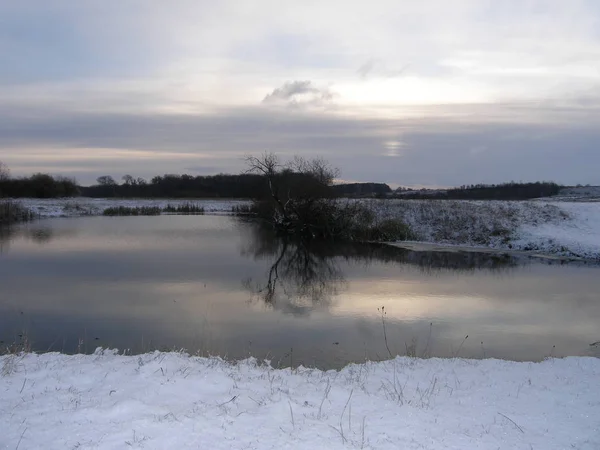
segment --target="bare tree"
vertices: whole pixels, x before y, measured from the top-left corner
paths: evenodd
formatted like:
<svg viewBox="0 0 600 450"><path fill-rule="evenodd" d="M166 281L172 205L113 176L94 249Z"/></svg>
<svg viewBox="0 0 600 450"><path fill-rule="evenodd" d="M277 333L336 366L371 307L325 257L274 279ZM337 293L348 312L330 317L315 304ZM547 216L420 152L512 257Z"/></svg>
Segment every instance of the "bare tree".
<svg viewBox="0 0 600 450"><path fill-rule="evenodd" d="M7 165L1 161L0 162L0 181L6 181L10 179L10 171Z"/></svg>
<svg viewBox="0 0 600 450"><path fill-rule="evenodd" d="M339 171L322 158L308 159L296 157L284 166L275 154L266 153L259 157L249 156L245 159L248 166L247 173L260 174L265 178L269 193L267 197L257 199L254 204L254 210L259 216L272 222L276 230L282 234L313 238L319 238L349 240L407 240L411 230L399 219L378 220L368 206L354 201L345 201L335 198L332 184L339 175Z"/></svg>
<svg viewBox="0 0 600 450"><path fill-rule="evenodd" d="M131 175L127 174L122 177L122 180L124 184L129 186L137 184L135 178Z"/></svg>
<svg viewBox="0 0 600 450"><path fill-rule="evenodd" d="M334 237L338 227L332 222L342 223L338 220L344 211L333 197L331 185L340 172L322 158L306 159L298 156L286 164L281 163L277 155L270 153L265 153L260 157L246 156L247 173L254 173L262 175L265 179L268 187L269 199L260 199L256 209L263 212L263 217L271 220L278 230L287 234L293 234L314 237Z"/></svg>
<svg viewBox="0 0 600 450"><path fill-rule="evenodd" d="M280 162L278 156L272 153L265 152L261 157L248 156L244 159L248 168L245 173L254 173L263 175L267 181L271 198L275 207L273 218L275 223L289 222L289 220L285 206L280 197L280 190L277 178L280 171L283 167Z"/></svg>
<svg viewBox="0 0 600 450"><path fill-rule="evenodd" d="M338 168L332 167L327 161L320 157L309 160L296 155L288 166L293 171L309 175L315 180L323 186L331 186L336 178L338 177L340 172Z"/></svg>
<svg viewBox="0 0 600 450"><path fill-rule="evenodd" d="M108 175L104 175L106 176L101 176L97 178L96 182L100 185L105 186L114 186L117 184L113 177Z"/></svg>

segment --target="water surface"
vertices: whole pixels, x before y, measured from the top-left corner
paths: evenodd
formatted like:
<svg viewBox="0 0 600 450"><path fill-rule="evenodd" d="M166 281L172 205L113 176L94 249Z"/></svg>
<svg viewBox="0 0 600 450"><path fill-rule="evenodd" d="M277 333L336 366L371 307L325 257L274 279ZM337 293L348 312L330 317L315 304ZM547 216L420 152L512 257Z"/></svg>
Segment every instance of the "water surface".
<svg viewBox="0 0 600 450"><path fill-rule="evenodd" d="M250 355L272 359L274 365L302 364L321 367L338 367L352 361L383 358L406 353L426 356L496 357L517 360L540 360L547 356L598 355L597 348L589 345L600 339L600 268L481 253L418 252L382 245L335 245L319 243L309 246L279 240L254 223L224 216L163 216L153 217L50 219L0 232L0 340L6 345L27 337L36 351L91 352L100 345L134 353L158 349L186 349L190 352L238 358Z"/></svg>

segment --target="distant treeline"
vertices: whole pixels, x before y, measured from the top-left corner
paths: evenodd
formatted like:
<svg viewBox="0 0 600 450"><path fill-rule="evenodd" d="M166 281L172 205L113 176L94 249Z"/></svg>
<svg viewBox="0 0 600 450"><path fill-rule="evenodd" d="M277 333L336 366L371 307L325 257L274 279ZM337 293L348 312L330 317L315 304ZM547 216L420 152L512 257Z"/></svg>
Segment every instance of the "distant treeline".
<svg viewBox="0 0 600 450"><path fill-rule="evenodd" d="M81 188L81 194L85 196L106 198L115 197L175 198L262 198L270 193L263 177L253 174L242 174L238 175L222 174L210 176L201 176L166 174L167 175L153 177L149 182L141 178L135 178L127 174L119 185L111 176L99 177L96 185ZM367 196L386 195L392 191L388 185L380 183L354 183L335 185L330 188L332 196ZM285 176L297 178L296 182L301 184L303 175L299 174L286 173Z"/></svg>
<svg viewBox="0 0 600 450"><path fill-rule="evenodd" d="M123 184L117 184L111 176L105 176L98 178L98 184L88 187L81 187L82 196L107 198L116 197L175 198L253 198L263 196L267 191L267 187L260 176L251 174L229 175L223 174L211 176L199 176L167 174L162 176L155 176L149 183L140 178L135 178L128 176L123 177Z"/></svg>
<svg viewBox="0 0 600 450"><path fill-rule="evenodd" d="M25 197L42 198L71 197L80 195L80 189L75 180L69 178L57 176L53 176L46 174L38 173L28 177L15 178L5 177L0 177L0 197L25 198Z"/></svg>
<svg viewBox="0 0 600 450"><path fill-rule="evenodd" d="M368 197L375 196L380 197L388 195L392 192L391 188L387 184L381 183L348 183L344 184L338 184L332 186L334 193L339 196L352 197Z"/></svg>
<svg viewBox="0 0 600 450"><path fill-rule="evenodd" d="M402 198L419 199L462 199L485 200L520 200L552 196L557 195L562 187L556 183L552 182L538 182L524 183L510 182L501 184L493 185L480 184L474 185L467 185L456 188L444 190L403 190L397 194Z"/></svg>
<svg viewBox="0 0 600 450"><path fill-rule="evenodd" d="M29 197L36 198L49 198L81 196L103 198L262 198L269 194L268 186L260 175L252 174L200 176L169 174L154 177L149 181L126 174L118 184L111 176L102 176L97 179L97 184L87 187L78 186L74 179L40 173L28 177L12 178L9 171L0 162L0 197L19 198ZM350 183L334 185L326 188L324 195L352 197L396 197L412 199L468 199L491 200L518 200L552 196L558 194L562 186L552 182L519 183L512 182L503 184L491 185L479 184L444 190L413 190L401 188L393 192L386 183ZM292 182L297 184L310 181L301 179L301 174L286 173L282 173Z"/></svg>
<svg viewBox="0 0 600 450"><path fill-rule="evenodd" d="M222 174L210 176L200 176L169 174L153 177L149 182L142 178L135 178L129 174L122 177L120 185L112 176L102 176L97 179L97 184L87 187L79 186L74 179L38 173L29 177L11 178L8 174L0 178L0 197L19 198L52 198L82 196L100 198L261 198L270 193L263 177L255 174ZM385 195L392 191L388 185L380 183L353 183L326 187L332 196L355 196L353 197ZM296 183L309 182L302 179L303 175L286 173L286 176L294 178Z"/></svg>

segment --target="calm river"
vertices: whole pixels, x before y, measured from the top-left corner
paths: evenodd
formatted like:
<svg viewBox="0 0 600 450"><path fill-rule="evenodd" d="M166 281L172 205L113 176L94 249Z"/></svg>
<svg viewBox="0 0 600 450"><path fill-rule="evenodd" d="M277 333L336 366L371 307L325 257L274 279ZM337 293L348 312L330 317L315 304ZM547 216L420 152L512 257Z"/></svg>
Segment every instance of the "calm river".
<svg viewBox="0 0 600 450"><path fill-rule="evenodd" d="M226 216L160 216L156 217L49 219L0 232L0 343L3 347L26 339L35 351L92 352L99 346L135 353L156 350L186 349L190 353L238 358L250 355L271 360L273 365L301 365L334 368L355 361L382 359L393 355L491 357L518 360L540 360L547 356L599 355L598 347L589 344L600 340L600 267L487 254L415 252L383 245L336 245L316 243L308 247L279 240L252 222Z"/></svg>

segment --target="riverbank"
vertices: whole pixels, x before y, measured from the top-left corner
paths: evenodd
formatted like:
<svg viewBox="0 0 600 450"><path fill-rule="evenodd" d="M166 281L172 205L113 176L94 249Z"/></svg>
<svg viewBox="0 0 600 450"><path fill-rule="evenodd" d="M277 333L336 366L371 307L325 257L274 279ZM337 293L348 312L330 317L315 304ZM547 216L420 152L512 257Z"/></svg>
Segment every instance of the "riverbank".
<svg viewBox="0 0 600 450"><path fill-rule="evenodd" d="M199 358L177 353L153 353L136 356L118 356L115 352L98 350L94 355L67 355L55 353L0 356L0 448L13 449L116 448L177 449L198 448L225 449L315 448L414 449L470 448L491 449L596 449L600 447L600 390L596 389L600 373L600 359L584 357L545 360L539 363L486 360L397 358L393 360L350 365L337 372L303 368L278 370L249 360L233 363L216 358Z"/></svg>
<svg viewBox="0 0 600 450"><path fill-rule="evenodd" d="M104 211L110 208L158 208L163 209L170 205L174 207L189 205L193 205L204 209L205 213L231 213L233 208L250 204L250 200L242 200L228 199L224 200L214 199L110 199L78 197L74 198L43 199L27 198L14 200L42 218L64 217L98 216L103 215Z"/></svg>
<svg viewBox="0 0 600 450"><path fill-rule="evenodd" d="M368 203L381 220L389 218L401 218L408 225L415 235L414 242L434 244L439 248L443 245L485 249L494 249L529 252L537 254L579 259L600 260L600 202L498 201L407 200L369 200Z"/></svg>
<svg viewBox="0 0 600 450"><path fill-rule="evenodd" d="M600 202L536 201L471 201L433 200L359 200L366 204L379 220L400 219L410 227L415 242L434 244L438 246L457 246L473 248L520 251L560 257L600 261ZM169 205L174 206L191 204L203 209L208 214L230 213L236 208L249 206L250 200L180 199L110 199L71 198L67 199L22 199L18 202L40 217L69 217L102 215L107 208L157 207L162 209Z"/></svg>

